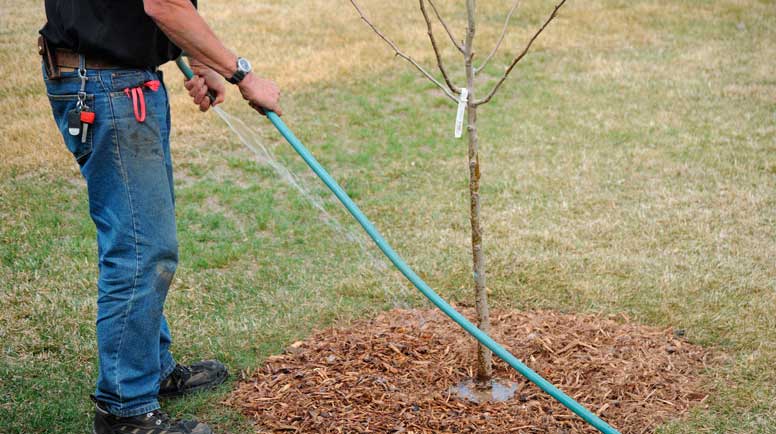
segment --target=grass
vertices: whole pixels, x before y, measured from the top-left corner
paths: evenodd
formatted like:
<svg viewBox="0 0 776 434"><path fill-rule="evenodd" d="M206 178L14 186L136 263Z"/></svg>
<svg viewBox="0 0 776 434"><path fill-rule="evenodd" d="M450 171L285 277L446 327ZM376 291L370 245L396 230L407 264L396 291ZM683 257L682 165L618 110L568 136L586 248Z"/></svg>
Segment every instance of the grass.
<svg viewBox="0 0 776 434"><path fill-rule="evenodd" d="M486 254L493 305L519 309L548 308L576 312L622 313L640 323L686 329L689 338L726 356L707 373L717 392L686 418L666 424L662 433L776 433L776 112L774 2L762 0L689 0L680 2L596 0L570 3L493 103L481 110L481 128ZM444 296L464 305L471 302L464 142L451 139L454 108L371 35L345 2L243 2L238 6L215 0L201 5L208 19L233 47L251 59L285 88L286 120L416 270ZM415 305L423 302L391 271L381 271L361 249L329 228L301 196L245 150L215 116L199 116L182 91L176 70L165 67L172 98L181 263L167 304L178 358L219 357L236 373L258 367L264 358L318 328L366 316L399 302ZM0 0L0 60L4 157L0 171L0 433L87 433L91 409L87 399L96 375L94 332L96 253L84 186L52 123L33 52L33 34L43 21L41 4ZM382 28L427 65L433 64L415 2L369 2L364 7ZM232 433L251 431L248 422L219 403L229 385L216 392L163 404L173 415L195 414ZM483 75L494 78L551 4L534 0L525 4L500 55ZM265 122L256 121L263 139L319 196L326 194ZM495 41L508 1L480 1L482 48ZM456 2L442 2L443 13L461 30L463 14ZM232 94L226 109L251 122L254 116ZM355 231L337 206L328 202L329 210Z"/></svg>

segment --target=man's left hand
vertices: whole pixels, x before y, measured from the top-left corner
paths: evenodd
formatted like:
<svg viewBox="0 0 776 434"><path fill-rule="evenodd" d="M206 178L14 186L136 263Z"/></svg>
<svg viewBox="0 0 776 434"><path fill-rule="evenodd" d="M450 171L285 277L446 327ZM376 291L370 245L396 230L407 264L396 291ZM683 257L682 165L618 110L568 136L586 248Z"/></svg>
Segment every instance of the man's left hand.
<svg viewBox="0 0 776 434"><path fill-rule="evenodd" d="M193 78L189 80L185 80L184 84L195 104L199 106L200 111L205 112L212 106L218 105L224 101L226 91L223 78L217 73L206 66L192 60L191 67L195 74ZM215 97L215 101L211 102L208 96L209 90Z"/></svg>

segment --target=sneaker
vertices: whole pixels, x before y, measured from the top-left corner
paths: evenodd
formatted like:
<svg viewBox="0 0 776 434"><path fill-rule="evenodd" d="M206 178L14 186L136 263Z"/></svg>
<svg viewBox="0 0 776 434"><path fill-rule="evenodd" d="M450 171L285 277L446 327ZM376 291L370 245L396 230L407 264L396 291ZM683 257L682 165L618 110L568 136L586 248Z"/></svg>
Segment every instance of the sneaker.
<svg viewBox="0 0 776 434"><path fill-rule="evenodd" d="M111 414L97 401L92 398L95 403L95 418L93 428L93 434L208 434L213 434L212 430L206 424L191 420L179 420L173 421L163 412L157 410L141 415L129 417L119 417Z"/></svg>
<svg viewBox="0 0 776 434"><path fill-rule="evenodd" d="M159 397L175 397L203 390L211 389L223 383L228 376L228 372L225 366L220 362L213 360L199 362L188 366L177 364L172 373L160 383Z"/></svg>

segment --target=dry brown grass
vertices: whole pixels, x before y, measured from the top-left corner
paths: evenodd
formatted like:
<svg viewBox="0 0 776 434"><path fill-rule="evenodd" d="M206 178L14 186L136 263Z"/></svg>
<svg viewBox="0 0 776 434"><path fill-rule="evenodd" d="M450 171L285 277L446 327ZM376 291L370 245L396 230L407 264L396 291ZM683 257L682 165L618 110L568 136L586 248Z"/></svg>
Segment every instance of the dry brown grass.
<svg viewBox="0 0 776 434"><path fill-rule="evenodd" d="M277 80L285 91L291 92L379 74L390 68L404 68L401 59L396 59L358 18L347 1L315 0L308 1L242 2L211 0L201 4L202 13L230 47L255 61L256 69ZM42 3L0 0L0 19L3 29L0 41L0 95L4 101L0 108L0 118L8 120L2 124L2 148L9 157L0 166L28 169L39 166L72 171L72 165L52 122L43 90L35 48L36 31L45 22ZM671 35L656 31L650 23L675 20L689 15L709 19L729 8L744 5L762 9L768 4L741 0L727 0L700 8L689 2L646 1L631 7L612 8L610 1L595 0L588 2L572 2L562 12L552 27L535 45L535 50L572 51L591 51L589 77L633 74L632 66L607 58L605 51L660 43L672 39ZM416 2L411 0L391 1L368 0L363 2L367 12L384 31L416 58L428 63L432 58ZM530 0L521 5L500 53L514 53L551 6L548 1ZM479 4L481 20L478 43L481 52L486 52L497 38L501 22L510 2L506 0L487 0ZM168 64L165 68L174 98L177 131L188 134L198 131L198 120L181 90L174 67ZM685 70L705 64L722 62L712 47L686 54L685 64L675 65ZM463 10L457 1L439 1L443 13L461 36L465 27ZM726 91L768 98L773 89L739 88L733 86ZM762 40L762 55L774 57L776 52L773 44ZM445 53L453 71L459 59L449 46ZM759 74L767 78L773 71L767 63L757 66ZM665 70L666 75L675 74L673 70Z"/></svg>

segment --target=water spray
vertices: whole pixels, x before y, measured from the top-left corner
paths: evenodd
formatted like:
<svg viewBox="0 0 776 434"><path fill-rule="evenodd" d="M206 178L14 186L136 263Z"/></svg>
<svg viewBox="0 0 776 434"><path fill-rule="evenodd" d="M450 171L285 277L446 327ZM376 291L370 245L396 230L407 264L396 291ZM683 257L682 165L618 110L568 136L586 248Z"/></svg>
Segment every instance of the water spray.
<svg viewBox="0 0 776 434"><path fill-rule="evenodd" d="M584 420L604 434L621 434L590 411L534 371L472 323L442 298L412 270L387 242L380 233L349 196L319 163L276 113L267 110L266 115L269 120L311 169L334 194L346 209L358 222L378 247L402 274L430 301L474 338L526 378ZM187 78L191 79L195 74L180 56L175 62Z"/></svg>
<svg viewBox="0 0 776 434"><path fill-rule="evenodd" d="M337 217L329 212L326 207L328 203L312 191L303 178L299 177L282 163L282 162L269 147L263 144L256 131L248 126L243 120L228 113L220 107L211 108L237 136L244 146L254 154L260 162L269 166L281 180L294 189L317 211L322 222L326 224L331 230L356 245L361 251L372 267L379 272L388 272L390 268L385 257L377 254L370 248L369 242L364 233L348 226L341 224ZM388 289L387 285L381 285L383 291L386 298L391 300L394 307L405 307L406 303L402 302L395 292ZM409 291L404 281L396 277L395 283L400 287L399 293L405 297Z"/></svg>

